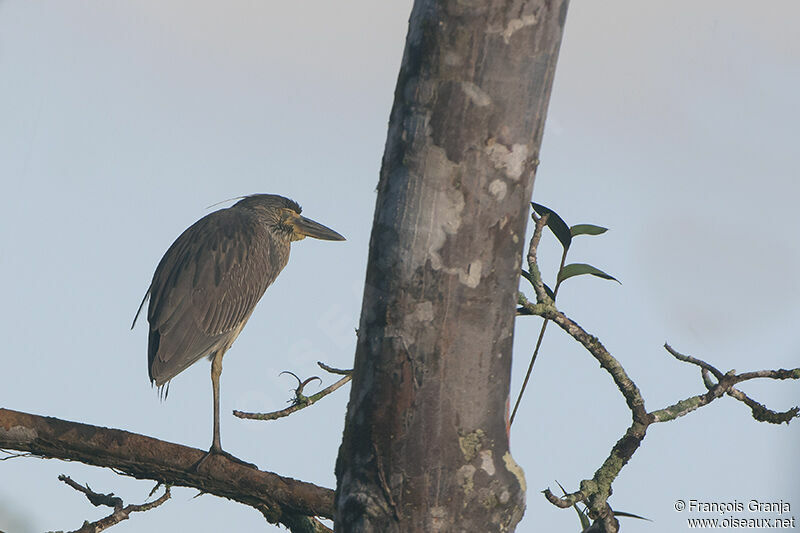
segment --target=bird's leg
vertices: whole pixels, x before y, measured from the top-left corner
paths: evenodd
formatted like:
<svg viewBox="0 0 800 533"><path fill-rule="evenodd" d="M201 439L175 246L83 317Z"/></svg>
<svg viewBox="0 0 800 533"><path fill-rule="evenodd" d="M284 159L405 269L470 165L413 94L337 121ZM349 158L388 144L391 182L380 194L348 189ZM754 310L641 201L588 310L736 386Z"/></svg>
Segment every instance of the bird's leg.
<svg viewBox="0 0 800 533"><path fill-rule="evenodd" d="M211 368L211 375L213 394L213 438L211 447L208 453L222 453L220 438L220 420L219 409L220 379L222 371L222 361L224 350L219 350L215 355L212 361Z"/></svg>
<svg viewBox="0 0 800 533"><path fill-rule="evenodd" d="M222 360L225 350L220 350L213 356L211 367L211 375L213 395L213 437L211 447L206 455L194 466L194 470L198 470L203 463L212 455L221 455L233 461L250 467L257 468L254 464L243 461L228 453L222 450L221 446L220 431L220 401L220 379L222 371Z"/></svg>

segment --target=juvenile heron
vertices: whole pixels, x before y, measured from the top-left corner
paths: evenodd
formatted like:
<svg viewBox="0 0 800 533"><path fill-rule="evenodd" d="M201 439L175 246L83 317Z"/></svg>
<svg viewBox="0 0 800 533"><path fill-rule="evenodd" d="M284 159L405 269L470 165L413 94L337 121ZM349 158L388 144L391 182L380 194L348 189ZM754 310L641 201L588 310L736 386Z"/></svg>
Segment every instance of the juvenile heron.
<svg viewBox="0 0 800 533"><path fill-rule="evenodd" d="M213 394L213 439L209 454L221 453L219 411L219 385L223 357L242 330L259 300L288 262L291 242L308 237L325 240L340 241L345 238L329 228L302 216L300 206L288 198L267 194L255 194L244 198L231 207L216 211L202 218L183 232L169 248L157 266L149 288L134 318L132 329L146 300L150 297L147 318L149 323L148 366L150 380L162 390L178 374L203 357L211 359L211 374Z"/></svg>

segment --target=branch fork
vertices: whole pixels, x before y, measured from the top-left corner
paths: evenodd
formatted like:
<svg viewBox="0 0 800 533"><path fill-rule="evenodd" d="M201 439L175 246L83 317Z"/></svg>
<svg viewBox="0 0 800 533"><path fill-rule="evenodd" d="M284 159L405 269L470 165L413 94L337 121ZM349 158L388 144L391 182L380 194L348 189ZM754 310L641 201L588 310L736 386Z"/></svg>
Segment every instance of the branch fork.
<svg viewBox="0 0 800 533"><path fill-rule="evenodd" d="M800 379L800 368L736 373L735 369L724 373L712 365L695 357L679 353L668 344L663 346L675 359L699 367L706 392L679 401L659 410L647 412L641 392L616 358L593 336L559 310L545 288L537 262L537 250L549 214L538 217L533 213L535 225L528 252L529 279L534 290L537 302L532 304L520 291L518 298L518 315L536 315L555 323L589 352L611 376L631 411L632 424L612 449L608 457L591 479L582 481L579 491L559 497L547 489L542 492L548 501L559 508L567 508L581 502L587 505L588 514L595 522L584 531L615 533L619 530L619 523L607 501L611 494L611 484L639 447L650 425L679 418L723 396L728 395L746 404L757 421L779 424L800 417L800 407L793 407L784 412L775 411L752 399L735 386L745 381L762 378L775 380Z"/></svg>

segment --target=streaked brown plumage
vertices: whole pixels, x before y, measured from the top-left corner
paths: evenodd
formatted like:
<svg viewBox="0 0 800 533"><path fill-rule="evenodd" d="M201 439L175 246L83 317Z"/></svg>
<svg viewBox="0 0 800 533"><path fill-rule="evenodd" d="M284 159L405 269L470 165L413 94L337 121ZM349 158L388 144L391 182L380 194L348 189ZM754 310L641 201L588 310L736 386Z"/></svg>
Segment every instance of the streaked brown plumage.
<svg viewBox="0 0 800 533"><path fill-rule="evenodd" d="M219 433L219 377L222 367L222 357L240 333L261 297L288 262L291 242L308 236L325 240L345 240L340 234L300 215L301 208L295 201L277 195L257 194L244 198L231 207L214 212L202 218L182 233L166 252L156 269L150 286L137 312L137 317L149 295L150 299L147 316L150 327L148 347L148 363L149 377L161 390L178 374L206 355L212 360L212 384L214 395L214 434L211 449L212 454L221 452Z"/></svg>

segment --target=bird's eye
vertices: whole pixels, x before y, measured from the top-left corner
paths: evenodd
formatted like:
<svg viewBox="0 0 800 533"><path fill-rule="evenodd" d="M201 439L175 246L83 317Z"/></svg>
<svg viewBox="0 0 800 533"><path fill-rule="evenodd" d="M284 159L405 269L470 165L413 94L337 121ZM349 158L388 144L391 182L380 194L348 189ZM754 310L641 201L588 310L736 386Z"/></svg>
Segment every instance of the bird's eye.
<svg viewBox="0 0 800 533"><path fill-rule="evenodd" d="M292 234L294 234L295 230L294 220L296 217L296 215L288 210L281 210L279 217L278 223L278 227L282 230Z"/></svg>

